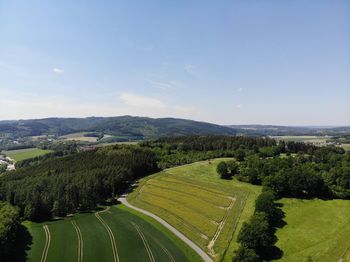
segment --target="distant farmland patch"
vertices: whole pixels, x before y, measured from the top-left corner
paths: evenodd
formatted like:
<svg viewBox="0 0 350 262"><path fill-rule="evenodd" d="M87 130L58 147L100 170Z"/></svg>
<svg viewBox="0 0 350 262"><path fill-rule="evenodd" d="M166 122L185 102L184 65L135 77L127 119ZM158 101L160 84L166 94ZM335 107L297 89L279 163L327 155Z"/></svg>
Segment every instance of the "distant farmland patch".
<svg viewBox="0 0 350 262"><path fill-rule="evenodd" d="M271 137L277 140L291 141L300 142L311 143L317 145L324 144L332 137L326 136L273 136Z"/></svg>
<svg viewBox="0 0 350 262"><path fill-rule="evenodd" d="M26 149L21 149L17 150L3 151L3 153L7 155L9 157L15 160L16 162L31 158L47 154L48 153L53 152L50 150L46 150L35 148L30 148Z"/></svg>
<svg viewBox="0 0 350 262"><path fill-rule="evenodd" d="M161 217L180 231L198 245L216 261L231 261L233 255L233 251L237 248L236 238L239 230L243 222L247 220L254 213L254 202L260 191L260 187L255 186L234 180L221 180L216 172L216 166L222 159L215 159L217 160L199 162L192 164L169 169L141 180L139 186L134 192L130 194L128 199L130 203L147 210Z"/></svg>
<svg viewBox="0 0 350 262"><path fill-rule="evenodd" d="M87 132L77 132L79 133L74 133L66 135L59 137L59 139L70 141L76 141L93 142L97 142L98 137L92 136L88 136L89 133Z"/></svg>
<svg viewBox="0 0 350 262"><path fill-rule="evenodd" d="M346 200L328 200L326 201L318 199L311 200L289 199L283 199L280 201L283 205L283 210L286 216L284 219L287 224L282 228L278 230L276 234L278 241L276 245L283 250L284 254L281 260L284 261L341 261L346 262L350 261L350 201Z"/></svg>

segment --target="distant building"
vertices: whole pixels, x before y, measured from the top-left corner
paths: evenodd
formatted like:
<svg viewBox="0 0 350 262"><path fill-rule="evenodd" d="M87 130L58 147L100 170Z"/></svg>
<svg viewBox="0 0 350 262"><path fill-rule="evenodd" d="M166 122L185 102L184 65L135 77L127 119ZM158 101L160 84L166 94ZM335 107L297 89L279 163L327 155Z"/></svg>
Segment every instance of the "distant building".
<svg viewBox="0 0 350 262"><path fill-rule="evenodd" d="M13 164L9 164L7 167L7 171L10 171L15 170L15 165Z"/></svg>
<svg viewBox="0 0 350 262"><path fill-rule="evenodd" d="M6 165L7 167L8 164L9 163L5 161L0 159L0 165Z"/></svg>

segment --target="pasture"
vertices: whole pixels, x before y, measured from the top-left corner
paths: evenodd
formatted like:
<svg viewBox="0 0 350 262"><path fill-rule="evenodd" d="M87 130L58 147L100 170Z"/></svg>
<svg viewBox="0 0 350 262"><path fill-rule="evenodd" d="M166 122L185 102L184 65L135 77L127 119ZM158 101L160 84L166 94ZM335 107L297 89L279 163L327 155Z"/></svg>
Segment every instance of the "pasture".
<svg viewBox="0 0 350 262"><path fill-rule="evenodd" d="M230 180L221 180L216 172L216 166L222 159L216 159L209 161L203 161L188 165L168 169L156 174L140 180L139 185L128 197L128 201L134 205L147 210L157 215L171 224L199 246L206 252L216 261L223 259L225 261L231 261L233 252L238 246L236 242L236 238L243 221L246 221L254 213L254 202L261 189L259 187L237 181L236 179Z"/></svg>
<svg viewBox="0 0 350 262"><path fill-rule="evenodd" d="M35 157L44 155L54 151L49 150L45 150L37 148L30 148L26 149L21 149L17 150L3 151L4 154L11 158L15 160L16 162Z"/></svg>
<svg viewBox="0 0 350 262"><path fill-rule="evenodd" d="M200 261L200 258L187 246L170 232L151 218L144 219L143 215L129 209L121 205L106 208L96 213L87 213L77 214L68 218L41 223L24 222L25 227L27 228L32 238L27 255L27 261L69 261L87 262L128 261Z"/></svg>
<svg viewBox="0 0 350 262"><path fill-rule="evenodd" d="M284 219L287 224L277 231L276 235L278 239L276 245L283 250L284 254L281 260L285 261L340 261L343 256L343 261L350 261L350 242L349 238L350 234L350 201L346 200L330 200L326 201L318 199L311 200L289 199L283 199L279 202L283 204L282 208L286 216Z"/></svg>

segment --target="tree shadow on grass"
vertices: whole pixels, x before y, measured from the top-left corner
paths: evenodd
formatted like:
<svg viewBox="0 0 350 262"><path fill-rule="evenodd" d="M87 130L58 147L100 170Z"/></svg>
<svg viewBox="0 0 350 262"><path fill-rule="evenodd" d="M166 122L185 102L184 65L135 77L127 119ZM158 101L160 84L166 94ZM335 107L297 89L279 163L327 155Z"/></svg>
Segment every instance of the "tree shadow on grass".
<svg viewBox="0 0 350 262"><path fill-rule="evenodd" d="M276 208L276 212L274 221L273 222L273 226L276 228L282 228L287 224L284 220L285 216L285 212L282 210L283 204L281 203L275 203Z"/></svg>
<svg viewBox="0 0 350 262"><path fill-rule="evenodd" d="M271 246L265 250L264 259L268 261L275 260L282 258L283 254L283 251L278 247L274 245L272 246Z"/></svg>
<svg viewBox="0 0 350 262"><path fill-rule="evenodd" d="M32 243L33 239L28 230L25 226L21 225L20 225L18 229L18 233L14 247L12 251L8 256L4 257L0 257L0 261L22 262L28 261L27 257L29 248L30 250L30 246Z"/></svg>

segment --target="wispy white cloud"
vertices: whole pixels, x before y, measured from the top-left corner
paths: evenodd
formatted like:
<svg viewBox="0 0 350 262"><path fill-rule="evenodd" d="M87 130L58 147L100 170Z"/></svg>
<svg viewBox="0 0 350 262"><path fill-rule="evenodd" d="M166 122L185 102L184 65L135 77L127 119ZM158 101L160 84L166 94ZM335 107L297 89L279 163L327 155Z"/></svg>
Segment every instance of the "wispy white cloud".
<svg viewBox="0 0 350 262"><path fill-rule="evenodd" d="M128 112L128 114L156 117L171 117L192 118L201 114L195 106L182 105L176 105L162 101L162 100L152 97L147 97L125 92L120 94L119 98L123 105L119 110L121 112Z"/></svg>
<svg viewBox="0 0 350 262"><path fill-rule="evenodd" d="M242 104L237 104L236 107L237 109L241 109L242 108Z"/></svg>
<svg viewBox="0 0 350 262"><path fill-rule="evenodd" d="M186 64L184 67L184 69L188 74L195 75L195 69L194 65L190 64Z"/></svg>
<svg viewBox="0 0 350 262"><path fill-rule="evenodd" d="M243 91L243 88L240 88L236 91L241 92Z"/></svg>
<svg viewBox="0 0 350 262"><path fill-rule="evenodd" d="M120 98L126 105L134 107L149 108L161 109L166 107L166 104L159 100L155 98L142 96L138 95L130 94L132 93L125 93L127 92L120 94Z"/></svg>
<svg viewBox="0 0 350 262"><path fill-rule="evenodd" d="M53 72L57 74L63 74L64 72L64 70L59 68L53 68Z"/></svg>
<svg viewBox="0 0 350 262"><path fill-rule="evenodd" d="M166 90L172 89L176 89L178 87L178 83L176 81L170 80L155 80L147 79L146 81L151 84L155 87L159 89Z"/></svg>

